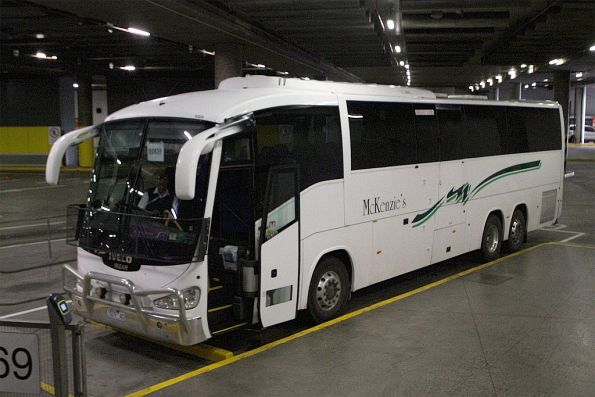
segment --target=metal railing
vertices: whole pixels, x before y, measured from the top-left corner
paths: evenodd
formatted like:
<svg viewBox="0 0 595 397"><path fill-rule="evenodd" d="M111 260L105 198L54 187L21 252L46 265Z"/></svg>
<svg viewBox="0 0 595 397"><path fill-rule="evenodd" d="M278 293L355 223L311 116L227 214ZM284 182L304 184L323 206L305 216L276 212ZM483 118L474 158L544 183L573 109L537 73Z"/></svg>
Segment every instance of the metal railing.
<svg viewBox="0 0 595 397"><path fill-rule="evenodd" d="M11 393L10 396L43 396L56 395L56 390L61 390L72 396L78 397L87 396L85 355L84 348L84 323L64 325L65 331L70 334L65 347L66 367L60 368L60 360L54 357L55 353L52 348L52 343L56 343L52 339L50 322L6 320L0 320L0 333L11 333L21 335L36 335L39 357L39 393ZM62 385L54 385L55 371L65 370L70 374L68 384ZM17 358L15 365L24 371L27 363L23 358ZM25 357L32 361L36 358L29 353ZM5 360L6 366L11 365L10 360ZM34 365L37 363L28 363Z"/></svg>
<svg viewBox="0 0 595 397"><path fill-rule="evenodd" d="M59 277L60 272L56 272L57 265L76 262L76 248L66 244L66 215L41 218L34 218L5 221L0 222L0 276L2 283L0 298L0 306L9 307L46 298L51 291L59 291L62 287Z"/></svg>

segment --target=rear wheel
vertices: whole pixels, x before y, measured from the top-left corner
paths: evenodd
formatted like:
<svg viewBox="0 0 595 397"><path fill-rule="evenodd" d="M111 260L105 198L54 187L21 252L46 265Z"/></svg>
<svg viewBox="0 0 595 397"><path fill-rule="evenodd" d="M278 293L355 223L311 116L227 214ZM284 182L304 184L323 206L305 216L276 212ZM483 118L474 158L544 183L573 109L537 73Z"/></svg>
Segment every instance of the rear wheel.
<svg viewBox="0 0 595 397"><path fill-rule="evenodd" d="M502 224L498 216L494 214L490 214L485 224L482 238L481 249L483 260L490 261L496 259L501 255L503 233L502 230Z"/></svg>
<svg viewBox="0 0 595 397"><path fill-rule="evenodd" d="M349 295L350 288L348 275L344 264L337 258L331 256L322 260L317 266L311 279L308 296L308 309L313 319L318 323L324 322L338 315L344 307Z"/></svg>
<svg viewBox="0 0 595 397"><path fill-rule="evenodd" d="M515 209L511 219L508 242L507 247L509 252L515 252L519 250L524 242L525 238L526 228L526 222L524 214L521 210Z"/></svg>

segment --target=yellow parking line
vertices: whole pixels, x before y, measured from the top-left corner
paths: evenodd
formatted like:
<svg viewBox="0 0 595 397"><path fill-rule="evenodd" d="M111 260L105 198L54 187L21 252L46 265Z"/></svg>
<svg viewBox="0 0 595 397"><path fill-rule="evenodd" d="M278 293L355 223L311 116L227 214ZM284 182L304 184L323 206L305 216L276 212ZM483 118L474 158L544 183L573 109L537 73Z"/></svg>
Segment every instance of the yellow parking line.
<svg viewBox="0 0 595 397"><path fill-rule="evenodd" d="M55 390L54 386L43 382L40 382L40 389L49 394L54 395L55 395ZM72 394L68 394L68 397L74 397Z"/></svg>
<svg viewBox="0 0 595 397"><path fill-rule="evenodd" d="M275 347L334 325L336 324L395 302L420 293L475 272L489 267L508 259L530 252L547 245L554 245L584 248L595 249L595 246L568 243L554 242L544 242L500 258L455 274L405 293L399 295L343 315L337 318L272 342L257 348L201 368L189 372L127 395L126 397L141 397L163 389L189 379L228 365L271 349Z"/></svg>
<svg viewBox="0 0 595 397"><path fill-rule="evenodd" d="M113 328L107 325L91 321L91 324L111 331L118 332L162 346L172 350L175 350L184 353L189 354L202 359L215 362L219 362L228 359L233 356L233 352L203 343L187 346L172 344L165 342L158 341L150 339L141 335L124 330Z"/></svg>

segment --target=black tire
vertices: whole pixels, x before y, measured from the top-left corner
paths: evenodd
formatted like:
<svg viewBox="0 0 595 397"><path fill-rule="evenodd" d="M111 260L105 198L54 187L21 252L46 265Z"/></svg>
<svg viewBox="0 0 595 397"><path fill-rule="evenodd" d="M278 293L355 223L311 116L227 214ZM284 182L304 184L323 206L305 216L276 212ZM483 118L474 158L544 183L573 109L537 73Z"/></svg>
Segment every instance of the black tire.
<svg viewBox="0 0 595 397"><path fill-rule="evenodd" d="M490 214L486 222L482 236L481 249L482 256L485 261L491 261L497 259L501 254L503 234L503 228L499 217L494 214Z"/></svg>
<svg viewBox="0 0 595 397"><path fill-rule="evenodd" d="M523 212L516 208L512 216L509 231L507 246L508 252L515 252L519 250L522 246L525 241L526 231L526 220Z"/></svg>
<svg viewBox="0 0 595 397"><path fill-rule="evenodd" d="M314 272L310 283L308 295L308 311L315 322L320 323L327 321L339 315L344 308L349 296L350 288L348 273L342 261L335 257L330 256L323 259L317 266Z"/></svg>

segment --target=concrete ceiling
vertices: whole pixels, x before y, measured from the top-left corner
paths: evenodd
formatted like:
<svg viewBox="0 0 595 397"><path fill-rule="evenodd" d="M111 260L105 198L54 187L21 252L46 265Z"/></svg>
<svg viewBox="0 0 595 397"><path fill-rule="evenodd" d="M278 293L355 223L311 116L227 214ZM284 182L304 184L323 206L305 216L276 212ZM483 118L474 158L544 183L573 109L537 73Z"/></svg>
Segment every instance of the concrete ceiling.
<svg viewBox="0 0 595 397"><path fill-rule="evenodd" d="M583 71L583 81L595 82L595 53L588 49L595 44L595 1L590 0L296 0L101 0L2 0L0 9L1 45L0 70L4 73L126 73L117 68L131 63L145 72L156 71L202 73L213 73L213 54L222 43L237 43L243 45L244 73L282 73L335 80L407 84L406 68L399 65L400 60L409 65L411 85L422 87L457 87L462 89L499 74L504 76L513 67L523 76L529 70L520 68L521 64L534 65L535 71L543 74L556 70ZM137 36L117 28L136 27L152 33L150 37ZM58 60L41 60L30 56L39 50ZM547 62L555 58L565 58L564 65L550 66ZM396 29L388 30L387 19L396 21ZM394 51L397 44L401 46L401 54ZM35 38L41 32L44 38Z"/></svg>

